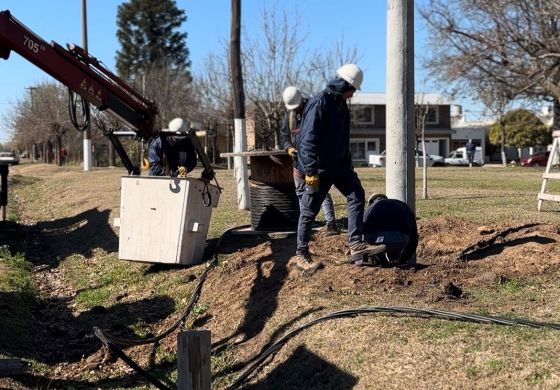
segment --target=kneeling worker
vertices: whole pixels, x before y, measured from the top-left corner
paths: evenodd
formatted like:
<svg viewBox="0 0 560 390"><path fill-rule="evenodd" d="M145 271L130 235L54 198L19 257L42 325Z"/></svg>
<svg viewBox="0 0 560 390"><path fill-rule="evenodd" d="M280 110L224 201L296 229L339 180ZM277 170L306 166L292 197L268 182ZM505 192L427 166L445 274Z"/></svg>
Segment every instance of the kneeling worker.
<svg viewBox="0 0 560 390"><path fill-rule="evenodd" d="M375 244L385 247L383 252L372 256L373 264L384 265L397 265L406 263L411 264L415 259L415 255L418 242L418 233L415 215L405 202L395 199L389 199L383 194L373 194L368 201L368 207L364 214L363 230L364 238L369 244Z"/></svg>
<svg viewBox="0 0 560 390"><path fill-rule="evenodd" d="M154 176L159 176L186 177L187 173L193 170L197 162L197 154L193 145L189 137L178 135L177 132L186 132L187 126L183 119L179 118L175 118L169 124L169 128L161 130L159 135L151 142L148 153L149 167L149 175Z"/></svg>

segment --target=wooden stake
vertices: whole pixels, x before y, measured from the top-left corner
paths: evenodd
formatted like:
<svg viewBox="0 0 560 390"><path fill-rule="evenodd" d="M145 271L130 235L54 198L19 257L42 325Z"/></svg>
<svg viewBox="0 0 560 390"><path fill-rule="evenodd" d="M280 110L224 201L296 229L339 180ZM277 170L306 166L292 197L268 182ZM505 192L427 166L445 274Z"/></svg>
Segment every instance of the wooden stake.
<svg viewBox="0 0 560 390"><path fill-rule="evenodd" d="M211 332L207 330L201 330L199 331L191 330L178 333L177 344L178 379L177 386L177 390L210 390L211 381L210 368Z"/></svg>

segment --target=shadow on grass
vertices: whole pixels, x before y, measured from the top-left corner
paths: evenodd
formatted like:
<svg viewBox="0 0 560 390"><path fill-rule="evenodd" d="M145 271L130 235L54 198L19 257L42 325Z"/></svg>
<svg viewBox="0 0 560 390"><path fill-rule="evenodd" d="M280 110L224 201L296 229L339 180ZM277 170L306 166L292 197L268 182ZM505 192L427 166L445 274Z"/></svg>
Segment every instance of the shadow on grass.
<svg viewBox="0 0 560 390"><path fill-rule="evenodd" d="M537 236L533 236L529 237L524 237L501 243L494 243L488 247L479 250L474 253L468 255L468 261L479 260L483 259L489 256L500 254L505 248L518 246L530 243L536 243L544 245L549 244L556 243L557 241L553 239L547 237Z"/></svg>
<svg viewBox="0 0 560 390"><path fill-rule="evenodd" d="M358 383L358 378L342 370L313 353L303 346L299 346L291 356L283 363L276 367L273 371L260 381L254 384L245 386L244 389L257 390L267 390L280 389L284 390L295 389L314 389L329 390L327 389L340 390L351 389Z"/></svg>
<svg viewBox="0 0 560 390"><path fill-rule="evenodd" d="M101 379L96 381L88 380L56 379L54 380L48 377L41 375L26 374L13 377L10 381L26 388L33 389L85 389L136 389L142 385L149 386L148 382L138 374L134 372L130 374L113 378ZM173 389L176 385L167 379L176 368L176 362L171 362L163 361L161 364L151 366L149 370L152 375Z"/></svg>
<svg viewBox="0 0 560 390"><path fill-rule="evenodd" d="M21 302L11 294L1 293L0 297L3 303L0 309L3 319L0 329L0 353L30 359L47 364L55 364L63 362L75 362L94 353L101 347L101 343L93 333L93 325L105 329L115 336L135 339L139 337L128 327L137 324L147 325L168 317L174 310L174 301L166 296L159 296L131 303L116 304L108 308L95 307L75 317L69 308L70 300L57 298L35 301L23 308L17 306Z"/></svg>
<svg viewBox="0 0 560 390"><path fill-rule="evenodd" d="M256 276L254 280L246 306L245 314L242 322L238 329L231 335L221 340L214 345L215 348L219 348L223 345L227 344L232 340L237 338L244 342L258 335L263 329L268 321L274 314L278 305L278 295L284 284L288 273L288 263L293 254L295 246L295 238L291 237L280 239L267 239L252 237L247 237L243 240L239 240L236 235L235 242L227 248L233 252L237 250L239 244L253 247L265 241L271 241L271 255L258 259L255 263Z"/></svg>
<svg viewBox="0 0 560 390"><path fill-rule="evenodd" d="M58 266L59 260L75 254L79 254L85 257L92 257L94 250L100 248L108 252L115 252L118 248L118 239L109 222L110 209L101 211L94 208L71 217L63 218L52 221L39 222L27 228L28 232L27 238L28 242L26 256L33 264L38 265L44 264L53 267Z"/></svg>

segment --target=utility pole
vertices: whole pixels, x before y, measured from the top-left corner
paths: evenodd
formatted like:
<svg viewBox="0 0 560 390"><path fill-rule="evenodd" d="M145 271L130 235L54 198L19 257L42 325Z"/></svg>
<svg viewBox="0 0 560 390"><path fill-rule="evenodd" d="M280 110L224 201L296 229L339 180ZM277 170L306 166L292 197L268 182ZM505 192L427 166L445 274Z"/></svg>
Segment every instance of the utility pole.
<svg viewBox="0 0 560 390"><path fill-rule="evenodd" d="M240 47L241 15L241 0L231 0L232 7L230 41L230 64L233 100L234 122L234 153L246 152L245 107ZM247 161L247 157L243 156L234 156L234 168L237 185L238 210L249 210L249 191Z"/></svg>
<svg viewBox="0 0 560 390"><path fill-rule="evenodd" d="M386 83L387 97L386 116L387 120L386 141L386 192L388 197L403 201L415 212L415 165L414 152L415 146L414 117L414 0L387 0L387 78Z"/></svg>
<svg viewBox="0 0 560 390"><path fill-rule="evenodd" d="M90 171L92 168L92 156L91 133L91 129L89 121L84 132L83 145L84 165L83 163L84 171ZM88 54L87 22L87 13L86 0L82 0L82 24L83 46L84 51ZM85 109L89 111L89 103L82 101L86 105Z"/></svg>

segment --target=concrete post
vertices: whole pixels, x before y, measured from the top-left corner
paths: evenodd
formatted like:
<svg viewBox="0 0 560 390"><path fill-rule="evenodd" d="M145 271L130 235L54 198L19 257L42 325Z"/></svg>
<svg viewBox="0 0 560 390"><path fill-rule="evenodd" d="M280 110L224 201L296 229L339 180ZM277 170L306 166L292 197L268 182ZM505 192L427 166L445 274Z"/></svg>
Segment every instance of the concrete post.
<svg viewBox="0 0 560 390"><path fill-rule="evenodd" d="M415 164L414 153L415 145L414 122L414 0L387 0L387 73L386 86L387 94L386 117L386 195L390 198L398 199L407 203L411 209L415 212Z"/></svg>
<svg viewBox="0 0 560 390"><path fill-rule="evenodd" d="M83 137L83 150L84 156L83 167L84 171L92 171L92 151L91 132L91 128L89 124L88 125L84 132ZM86 0L82 0L82 26L83 44L83 48L86 53L88 52L87 22L87 7ZM83 102L85 104L89 105L89 103ZM89 110L89 107L86 109Z"/></svg>

